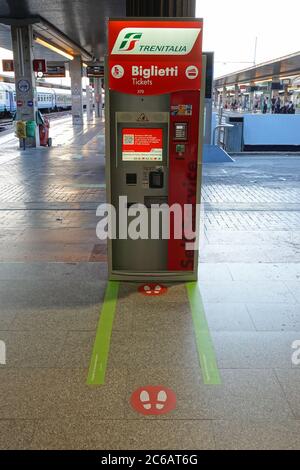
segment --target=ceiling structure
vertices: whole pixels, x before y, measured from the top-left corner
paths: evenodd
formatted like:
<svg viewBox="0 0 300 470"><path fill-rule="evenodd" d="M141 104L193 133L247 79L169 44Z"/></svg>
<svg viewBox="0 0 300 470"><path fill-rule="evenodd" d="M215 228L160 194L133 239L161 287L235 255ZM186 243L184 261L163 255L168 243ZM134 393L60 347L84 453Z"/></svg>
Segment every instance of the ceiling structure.
<svg viewBox="0 0 300 470"><path fill-rule="evenodd" d="M43 58L47 61L56 61L60 62L64 60L62 56L52 51L45 47L40 45L34 41L33 46L33 55L35 59L39 59ZM2 24L0 24L0 47L12 51L12 43L10 30L10 26ZM11 57L4 57L8 59Z"/></svg>
<svg viewBox="0 0 300 470"><path fill-rule="evenodd" d="M63 49L75 53L81 53L84 60L102 60L105 52L106 32L105 22L107 17L119 17L126 16L126 0L15 0L0 0L0 22L9 25L18 23L22 20L33 23L34 33L39 35ZM0 47L5 47L5 44L9 42L9 38L4 39L2 30Z"/></svg>
<svg viewBox="0 0 300 470"><path fill-rule="evenodd" d="M196 8L196 0L126 0L126 16L149 17L183 17L194 17Z"/></svg>
<svg viewBox="0 0 300 470"><path fill-rule="evenodd" d="M300 75L300 52L299 52L267 62L239 71L231 73L215 79L214 86L218 88L225 86L231 86L238 84L262 81L271 79L274 77L282 78L291 76Z"/></svg>
<svg viewBox="0 0 300 470"><path fill-rule="evenodd" d="M137 17L195 17L195 0L0 0L0 23L8 25L17 24L21 21L33 23L34 34L38 35L60 48L74 54L80 53L84 60L102 61L106 50L106 19L110 17L115 18L136 16ZM11 38L3 37L0 32L0 46L5 47Z"/></svg>

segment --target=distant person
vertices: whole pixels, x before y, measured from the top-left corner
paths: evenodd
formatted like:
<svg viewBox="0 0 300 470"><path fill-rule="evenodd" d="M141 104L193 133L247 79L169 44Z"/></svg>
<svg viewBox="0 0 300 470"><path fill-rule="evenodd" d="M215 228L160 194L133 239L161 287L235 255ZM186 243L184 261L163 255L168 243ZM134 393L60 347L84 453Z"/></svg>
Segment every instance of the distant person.
<svg viewBox="0 0 300 470"><path fill-rule="evenodd" d="M276 99L274 96L271 100L271 111L273 115L275 113L275 109Z"/></svg>
<svg viewBox="0 0 300 470"><path fill-rule="evenodd" d="M234 100L231 105L231 108L233 111L237 109L237 102L238 101Z"/></svg>
<svg viewBox="0 0 300 470"><path fill-rule="evenodd" d="M295 114L295 107L293 102L291 101L290 100L287 104L287 114Z"/></svg>
<svg viewBox="0 0 300 470"><path fill-rule="evenodd" d="M263 103L263 114L266 114L268 110L268 97L265 97Z"/></svg>
<svg viewBox="0 0 300 470"><path fill-rule="evenodd" d="M289 103L287 102L285 103L284 103L280 110L281 115L282 114L286 114L288 113L288 109Z"/></svg>
<svg viewBox="0 0 300 470"><path fill-rule="evenodd" d="M279 95L276 99L275 106L275 113L278 114L281 112L281 101Z"/></svg>
<svg viewBox="0 0 300 470"><path fill-rule="evenodd" d="M282 107L281 110L282 114L287 114L288 112L288 107L289 105L287 101L286 101Z"/></svg>
<svg viewBox="0 0 300 470"><path fill-rule="evenodd" d="M287 113L290 114L295 114L295 109L294 105L292 101L291 100L288 104L287 109Z"/></svg>

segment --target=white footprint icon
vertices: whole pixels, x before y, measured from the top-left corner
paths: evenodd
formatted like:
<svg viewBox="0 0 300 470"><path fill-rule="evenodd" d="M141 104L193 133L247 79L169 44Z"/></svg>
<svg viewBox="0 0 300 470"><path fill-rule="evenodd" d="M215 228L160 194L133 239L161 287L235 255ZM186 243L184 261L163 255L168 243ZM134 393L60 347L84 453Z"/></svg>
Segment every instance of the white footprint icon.
<svg viewBox="0 0 300 470"><path fill-rule="evenodd" d="M157 397L157 401L163 403L158 403L156 404L156 408L160 410L164 408L166 400L167 400L167 395L165 391L163 390L162 390L158 393Z"/></svg>
<svg viewBox="0 0 300 470"><path fill-rule="evenodd" d="M154 293L157 294L159 294L161 290L161 286L157 285L156 285L154 289Z"/></svg>
<svg viewBox="0 0 300 470"><path fill-rule="evenodd" d="M147 410L151 409L150 398L149 393L145 390L143 390L140 394L140 400L143 404L143 407Z"/></svg>

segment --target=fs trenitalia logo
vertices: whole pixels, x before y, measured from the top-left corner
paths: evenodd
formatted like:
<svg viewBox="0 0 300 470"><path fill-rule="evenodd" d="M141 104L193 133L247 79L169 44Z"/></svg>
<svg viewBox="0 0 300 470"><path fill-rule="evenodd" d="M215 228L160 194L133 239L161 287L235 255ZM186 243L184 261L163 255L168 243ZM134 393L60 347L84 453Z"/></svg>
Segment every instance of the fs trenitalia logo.
<svg viewBox="0 0 300 470"><path fill-rule="evenodd" d="M113 55L127 54L148 55L186 55L190 53L193 48L198 37L201 31L201 28L137 28L124 28L119 33L111 53Z"/></svg>
<svg viewBox="0 0 300 470"><path fill-rule="evenodd" d="M125 51L130 51L134 49L136 44L141 37L142 35L142 33L130 32L126 34L125 33L124 39L121 43L119 49L120 52Z"/></svg>

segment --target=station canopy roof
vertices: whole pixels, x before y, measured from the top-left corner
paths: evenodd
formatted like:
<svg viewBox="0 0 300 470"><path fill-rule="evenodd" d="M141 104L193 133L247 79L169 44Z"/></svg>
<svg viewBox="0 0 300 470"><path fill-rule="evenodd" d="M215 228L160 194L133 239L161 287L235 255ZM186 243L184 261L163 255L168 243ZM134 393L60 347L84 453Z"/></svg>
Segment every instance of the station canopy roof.
<svg viewBox="0 0 300 470"><path fill-rule="evenodd" d="M300 50L299 52L263 63L235 72L219 77L214 80L214 87L219 88L227 85L230 86L237 84L247 83L259 81L269 80L275 77L279 78L300 75Z"/></svg>
<svg viewBox="0 0 300 470"><path fill-rule="evenodd" d="M106 28L106 17L123 17L126 13L126 0L23 0L0 0L0 23L8 25L17 24L21 22L33 24L34 34L39 37L73 55L78 54L82 55L84 61L94 60L102 60L105 52ZM11 49L10 33L9 29L1 29L0 38L1 42L0 46Z"/></svg>

